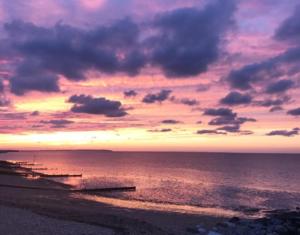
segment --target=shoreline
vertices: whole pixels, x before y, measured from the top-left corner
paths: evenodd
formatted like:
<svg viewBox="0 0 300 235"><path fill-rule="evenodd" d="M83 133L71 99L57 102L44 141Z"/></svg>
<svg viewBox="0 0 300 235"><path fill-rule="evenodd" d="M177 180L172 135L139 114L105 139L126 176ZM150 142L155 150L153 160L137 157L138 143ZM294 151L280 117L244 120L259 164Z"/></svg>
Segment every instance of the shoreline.
<svg viewBox="0 0 300 235"><path fill-rule="evenodd" d="M263 152L252 151L254 152L248 151L233 151L235 152L227 151L195 151L181 151L159 150L155 151L147 150L149 151L135 150L124 150L102 149L19 149L15 150L11 149L13 150L0 150L0 155L1 153L20 152L46 152L53 151L51 152L68 151L89 151L94 152L113 153L117 152L136 153L181 153L186 154L184 153L201 154L218 154L216 155L228 154L237 155L241 154L246 155L262 155L260 154L269 155L300 155L300 152L294 151L296 152L288 152L284 151L280 152L276 151L276 152Z"/></svg>
<svg viewBox="0 0 300 235"><path fill-rule="evenodd" d="M115 234L198 234L209 234L209 231L217 232L218 231L224 231L219 234L235 234L227 232L242 226L242 229L251 229L246 226L257 220L252 220L239 218L234 220L234 223L230 222L233 218L203 214L191 214L168 211L148 210L140 209L139 207L133 208L112 205L104 201L100 202L89 200L77 193L65 190L49 191L48 188L65 189L69 189L69 185L42 178L27 178L17 175L0 175L0 184L8 183L30 187L42 187L46 190L37 190L17 188L0 187L0 206L12 207L24 209L39 215L61 220L77 222L101 227L105 230L109 229ZM13 172L17 170L13 168L9 169L5 170Z"/></svg>
<svg viewBox="0 0 300 235"><path fill-rule="evenodd" d="M62 190L62 191L37 190L17 188L0 187L0 205L5 206L25 209L43 216L47 216L51 218L60 219L95 225L111 229L117 234L191 234L185 230L188 227L192 227L200 222L204 222L208 226L212 226L223 219L206 215L194 215L172 212L156 211L118 207L107 204L81 198L77 198L72 195L79 195L79 194ZM48 188L57 188L64 189L69 187L69 185L58 183L54 181L46 179L30 179L16 175L0 175L0 183L10 182L10 184L28 186L36 186ZM9 171L15 171L14 168Z"/></svg>

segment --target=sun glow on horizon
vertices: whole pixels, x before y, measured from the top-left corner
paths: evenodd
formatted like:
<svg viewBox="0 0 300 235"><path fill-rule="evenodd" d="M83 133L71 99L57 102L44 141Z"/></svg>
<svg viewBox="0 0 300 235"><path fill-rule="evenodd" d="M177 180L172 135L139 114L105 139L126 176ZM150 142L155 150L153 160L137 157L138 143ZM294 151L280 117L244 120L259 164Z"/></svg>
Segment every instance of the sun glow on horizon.
<svg viewBox="0 0 300 235"><path fill-rule="evenodd" d="M2 148L10 148L24 150L79 149L108 149L122 151L173 151L220 152L230 152L235 149L233 152L300 152L300 148L296 148L287 139L283 141L280 137L274 137L271 140L262 135L257 135L255 139L250 136L234 136L229 139L224 136L213 136L186 135L170 133L150 133L146 130L136 129L119 129L121 130L91 131L75 131L43 133L25 133L21 135L11 135L13 134L0 135L0 140L2 144ZM271 151L265 146L274 146ZM255 150L251 147L255 145ZM214 147L218 144L218 148Z"/></svg>

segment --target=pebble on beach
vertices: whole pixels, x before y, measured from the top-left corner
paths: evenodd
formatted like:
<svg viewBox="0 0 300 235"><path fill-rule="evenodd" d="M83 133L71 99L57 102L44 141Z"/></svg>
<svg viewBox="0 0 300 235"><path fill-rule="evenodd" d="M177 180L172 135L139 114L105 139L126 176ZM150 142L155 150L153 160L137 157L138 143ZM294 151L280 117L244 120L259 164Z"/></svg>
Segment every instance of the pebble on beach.
<svg viewBox="0 0 300 235"><path fill-rule="evenodd" d="M37 235L98 235L112 235L116 233L111 229L98 226L75 222L71 221L61 220L39 215L29 211L21 209L8 207L4 206L0 206L0 234L15 235L22 235L26 234Z"/></svg>
<svg viewBox="0 0 300 235"><path fill-rule="evenodd" d="M300 212L299 208L295 208L297 209L293 211L287 210L279 210L271 211L267 212L265 217L256 219L241 219L237 217L233 217L230 219L221 223L217 223L215 227L211 230L205 233L205 229L199 231L200 226L198 224L196 227L199 232L198 234L217 235L238 235L242 234L253 235L300 235Z"/></svg>

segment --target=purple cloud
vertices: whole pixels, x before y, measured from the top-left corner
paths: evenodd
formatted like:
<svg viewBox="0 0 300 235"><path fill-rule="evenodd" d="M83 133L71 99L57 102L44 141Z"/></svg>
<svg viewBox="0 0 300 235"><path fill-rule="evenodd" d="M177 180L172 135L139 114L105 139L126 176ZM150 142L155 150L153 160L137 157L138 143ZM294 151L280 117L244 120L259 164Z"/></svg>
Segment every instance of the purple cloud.
<svg viewBox="0 0 300 235"><path fill-rule="evenodd" d="M213 108L209 109L206 109L203 114L205 115L212 116L221 116L225 117L223 116L230 117L236 117L237 114L232 111L233 110L226 108L211 109Z"/></svg>
<svg viewBox="0 0 300 235"><path fill-rule="evenodd" d="M124 97L133 97L137 96L137 92L134 90L127 90L129 91L124 91Z"/></svg>
<svg viewBox="0 0 300 235"><path fill-rule="evenodd" d="M64 128L69 125L74 123L74 122L69 120L63 119L56 119L54 120L44 121L44 120L39 122L42 124L50 124L51 126L51 128Z"/></svg>
<svg viewBox="0 0 300 235"><path fill-rule="evenodd" d="M232 91L223 98L220 101L221 104L226 105L232 106L239 105L246 105L251 103L252 99L252 97L248 94L244 94L234 91Z"/></svg>
<svg viewBox="0 0 300 235"><path fill-rule="evenodd" d="M153 133L158 132L165 133L166 132L170 132L173 130L169 128L164 128L162 129L158 129L148 130L148 132L155 132Z"/></svg>
<svg viewBox="0 0 300 235"><path fill-rule="evenodd" d="M160 92L156 93L152 93L148 94L143 98L142 102L149 104L155 103L158 102L162 102L168 99L170 94L171 94L172 91L170 90L161 90Z"/></svg>
<svg viewBox="0 0 300 235"><path fill-rule="evenodd" d="M295 116L300 116L300 107L298 108L292 109L287 112L287 114Z"/></svg>
<svg viewBox="0 0 300 235"><path fill-rule="evenodd" d="M200 135L210 134L221 135L226 135L226 132L224 132L216 130L208 130L204 129L202 130L198 130L196 133Z"/></svg>
<svg viewBox="0 0 300 235"><path fill-rule="evenodd" d="M269 136L280 136L291 137L299 134L299 130L300 130L299 128L295 128L289 131L287 130L275 130L270 132L265 135Z"/></svg>
<svg viewBox="0 0 300 235"><path fill-rule="evenodd" d="M122 106L121 102L117 101L108 100L108 99L102 97L98 98L95 98L91 96L81 95L74 95L69 98L68 102L73 103L75 104L71 107L71 111L75 113L84 113L98 115L103 115L107 117L122 117L128 114Z"/></svg>
<svg viewBox="0 0 300 235"><path fill-rule="evenodd" d="M267 87L266 92L270 94L272 94L281 93L286 91L292 88L294 84L294 82L292 80L284 79L276 82L272 83Z"/></svg>
<svg viewBox="0 0 300 235"><path fill-rule="evenodd" d="M160 122L163 124L178 124L182 122L172 119L167 119Z"/></svg>
<svg viewBox="0 0 300 235"><path fill-rule="evenodd" d="M155 27L160 30L160 34L150 39L151 43L155 45L152 55L152 63L162 69L168 77L185 77L194 76L207 71L209 65L216 61L219 55L219 49L221 38L224 33L233 23L233 15L235 8L234 1L221 1L217 0L214 4L210 4L201 10L194 8L183 8L168 12L157 16L154 23Z"/></svg>

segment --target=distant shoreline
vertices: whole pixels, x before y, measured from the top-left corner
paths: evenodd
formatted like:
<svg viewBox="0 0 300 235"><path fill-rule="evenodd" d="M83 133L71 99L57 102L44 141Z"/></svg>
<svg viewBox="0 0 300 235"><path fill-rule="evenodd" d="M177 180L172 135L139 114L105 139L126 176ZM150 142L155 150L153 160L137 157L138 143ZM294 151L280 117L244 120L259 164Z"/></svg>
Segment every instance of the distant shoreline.
<svg viewBox="0 0 300 235"><path fill-rule="evenodd" d="M0 155L1 153L18 152L47 152L72 151L87 151L92 152L113 153L117 152L132 153L172 153L193 154L214 154L219 155L226 154L237 155L241 154L246 155L262 155L260 154L267 155L300 155L300 152L294 152L296 153L290 152L227 152L219 151L221 152L215 151L217 152L201 151L132 151L128 151L104 149L20 149L18 150L0 150Z"/></svg>
<svg viewBox="0 0 300 235"><path fill-rule="evenodd" d="M16 152L21 152L18 150L0 150L0 154L3 153Z"/></svg>

